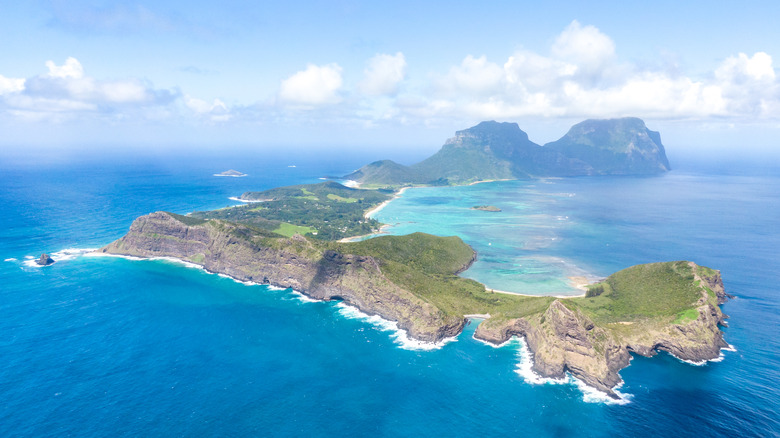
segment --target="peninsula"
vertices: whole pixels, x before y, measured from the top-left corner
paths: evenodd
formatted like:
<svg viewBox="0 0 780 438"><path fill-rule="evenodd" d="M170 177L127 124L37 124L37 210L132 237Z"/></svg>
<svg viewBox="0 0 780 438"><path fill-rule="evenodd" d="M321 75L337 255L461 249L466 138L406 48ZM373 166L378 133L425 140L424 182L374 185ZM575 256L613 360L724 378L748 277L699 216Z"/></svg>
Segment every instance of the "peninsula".
<svg viewBox="0 0 780 438"><path fill-rule="evenodd" d="M524 337L533 356L533 370L544 377L561 378L566 372L617 399L614 387L621 382L618 372L629 364L630 353L650 356L664 350L683 360L699 362L717 358L725 344L719 326L727 318L718 307L727 299L719 272L688 261L654 263L626 268L591 286L583 297L561 298L495 293L478 282L457 276L474 262L478 254L458 237L442 237L421 233L398 236L381 236L349 243L339 239L376 232L381 224L363 214L392 198L395 190L370 190L345 187L333 182L243 193L242 199L260 202L185 216L161 211L137 218L125 236L99 250L105 253L141 257L172 257L202 266L207 271L228 275L234 279L292 289L318 300L341 300L366 312L395 322L414 339L435 343L459 334L467 322L467 315L486 315L475 331L476 338L498 345L515 336ZM512 127L498 126L499 134ZM491 176L508 176L496 170ZM480 206L482 210L495 211L489 206ZM471 178L457 180L466 184Z"/></svg>

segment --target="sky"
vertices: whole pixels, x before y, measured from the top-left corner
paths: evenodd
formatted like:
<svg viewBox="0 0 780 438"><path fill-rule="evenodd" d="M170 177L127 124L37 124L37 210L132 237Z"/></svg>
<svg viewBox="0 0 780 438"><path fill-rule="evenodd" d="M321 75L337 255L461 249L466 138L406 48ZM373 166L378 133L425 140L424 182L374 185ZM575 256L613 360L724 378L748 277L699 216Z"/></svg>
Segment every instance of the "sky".
<svg viewBox="0 0 780 438"><path fill-rule="evenodd" d="M729 151L736 154L780 154L780 80L777 68L780 57L780 2L668 1L645 2L417 1L321 1L261 2L33 0L3 3L0 23L0 149L45 148L52 150L90 146L120 148L199 147L204 148L304 146L321 150L335 147L434 151L456 132L484 120L517 122L538 144L556 140L573 124L588 118L640 117L670 145L688 151Z"/></svg>

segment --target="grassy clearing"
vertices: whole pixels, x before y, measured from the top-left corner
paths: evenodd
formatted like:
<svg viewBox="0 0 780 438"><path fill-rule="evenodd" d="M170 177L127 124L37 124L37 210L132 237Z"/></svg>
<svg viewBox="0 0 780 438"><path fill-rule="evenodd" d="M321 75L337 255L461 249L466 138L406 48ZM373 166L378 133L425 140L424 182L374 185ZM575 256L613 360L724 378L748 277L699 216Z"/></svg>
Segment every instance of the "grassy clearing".
<svg viewBox="0 0 780 438"><path fill-rule="evenodd" d="M701 288L695 283L692 268L685 262L667 262L634 266L613 274L602 283L603 292L596 296L566 300L570 303L580 308L596 322L607 323L623 321L644 320L648 318L675 318L681 313L691 309L701 296Z"/></svg>
<svg viewBox="0 0 780 438"><path fill-rule="evenodd" d="M315 228L305 226L301 226L283 222L278 225L280 226L272 231L286 237L291 237L296 234L305 235L309 233L313 233L317 231Z"/></svg>
<svg viewBox="0 0 780 438"><path fill-rule="evenodd" d="M359 200L360 199L351 197L349 198L342 197L335 194L329 193L327 196L328 199L333 200L338 202L351 203L355 203L359 201Z"/></svg>
<svg viewBox="0 0 780 438"><path fill-rule="evenodd" d="M693 321L697 319L699 315L698 311L695 309L688 309L684 311L679 313L676 318L673 322L673 324L684 324L688 322Z"/></svg>

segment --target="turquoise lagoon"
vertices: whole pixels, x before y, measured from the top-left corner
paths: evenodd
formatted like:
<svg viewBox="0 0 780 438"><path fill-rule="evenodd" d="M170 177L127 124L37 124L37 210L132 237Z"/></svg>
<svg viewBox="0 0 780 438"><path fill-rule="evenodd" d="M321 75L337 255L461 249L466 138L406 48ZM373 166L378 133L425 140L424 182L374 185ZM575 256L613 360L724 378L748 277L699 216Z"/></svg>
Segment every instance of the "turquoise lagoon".
<svg viewBox="0 0 780 438"><path fill-rule="evenodd" d="M694 367L663 353L653 358L636 357L622 373L627 404L610 404L572 382L560 384L535 383L523 368L529 358L518 340L498 349L472 339L476 320L454 341L433 350L411 349L388 323L334 303L310 302L290 291L245 284L167 261L140 261L84 255L84 249L102 246L121 236L136 216L157 210L188 211L222 207L243 191L314 181L325 175L342 175L370 160L298 162L262 157L157 157L132 159L107 157L46 164L0 163L0 358L0 436L368 436L616 436L779 436L780 298L777 287L780 207L780 172L750 169L723 172L717 167L683 165L666 175L649 178L582 178L496 182L463 187L411 189L376 214L392 234L417 231L460 236L480 253L478 262L464 274L497 289L533 294L577 294L568 277L601 277L633 264L684 258L722 270L727 291L737 297L722 307L731 318L724 337L737 350L725 352L721 361ZM33 267L29 260L44 251L56 253L60 261L47 268ZM244 178L215 178L210 175L233 167L250 175ZM500 214L469 209L483 203L498 206Z"/></svg>

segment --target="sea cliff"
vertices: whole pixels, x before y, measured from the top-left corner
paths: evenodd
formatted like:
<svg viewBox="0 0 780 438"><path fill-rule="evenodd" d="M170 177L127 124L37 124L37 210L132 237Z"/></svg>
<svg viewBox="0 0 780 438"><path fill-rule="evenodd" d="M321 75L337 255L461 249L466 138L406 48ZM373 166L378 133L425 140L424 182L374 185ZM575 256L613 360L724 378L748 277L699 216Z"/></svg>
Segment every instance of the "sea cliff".
<svg viewBox="0 0 780 438"><path fill-rule="evenodd" d="M173 257L240 280L293 289L312 298L322 300L341 300L363 311L396 322L411 338L432 343L461 333L469 314L491 314L477 329L474 337L497 345L514 336L524 336L534 357L533 370L544 377L561 378L566 372L615 398L614 387L621 382L618 372L629 364L630 352L650 356L662 349L681 359L696 362L717 358L726 345L718 326L726 319L718 307L726 298L719 272L688 262L665 262L628 268L591 287L587 297L566 299L496 294L476 282L456 276L475 261L475 252L457 237L440 237L417 233L405 236L385 236L354 243L325 242L297 235L288 238L252 226L214 219L204 220L159 211L136 219L125 236L101 249L105 253L141 257Z"/></svg>

